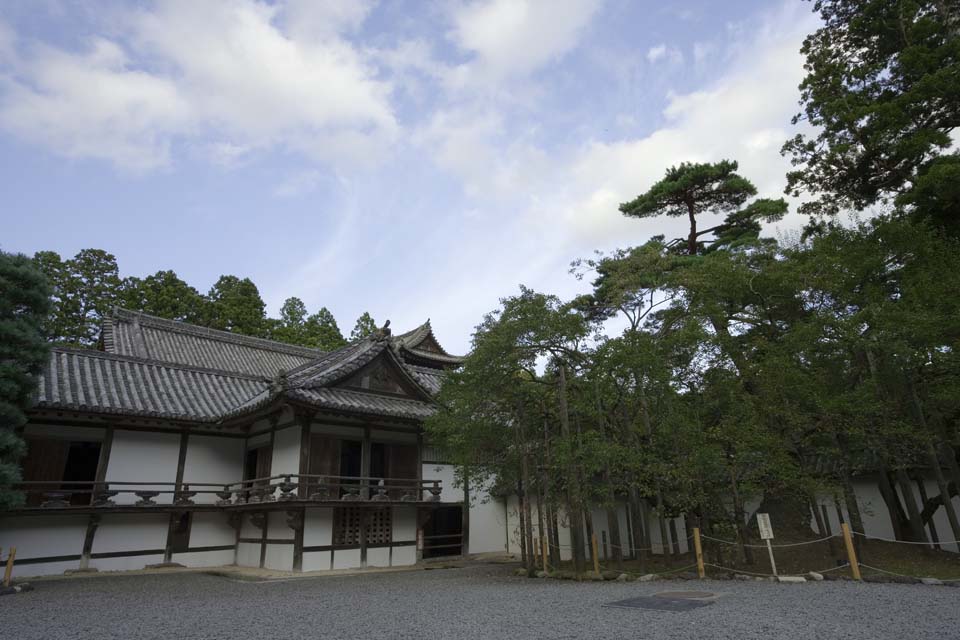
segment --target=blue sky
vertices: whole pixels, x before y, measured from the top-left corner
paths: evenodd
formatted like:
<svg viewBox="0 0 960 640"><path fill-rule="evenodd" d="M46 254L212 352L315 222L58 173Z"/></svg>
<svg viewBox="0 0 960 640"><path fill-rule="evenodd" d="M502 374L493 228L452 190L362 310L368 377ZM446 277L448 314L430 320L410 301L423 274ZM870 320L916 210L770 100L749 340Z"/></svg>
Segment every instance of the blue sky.
<svg viewBox="0 0 960 640"><path fill-rule="evenodd" d="M678 162L736 159L763 196L779 197L788 165L778 152L792 128L802 74L800 42L817 24L808 2L649 2L638 0L476 0L468 2L175 1L145 2L5 0L0 7L0 245L6 251L55 250L66 256L88 246L115 253L123 275L144 275L169 268L203 292L223 273L253 278L273 314L287 296L300 296L311 310L330 307L345 333L364 309L401 331L430 317L442 343L452 351L466 351L473 326L521 283L566 297L584 287L567 273L571 259L640 243L654 234L680 235L682 220L626 220L616 210ZM799 225L792 215L769 232L785 234Z"/></svg>

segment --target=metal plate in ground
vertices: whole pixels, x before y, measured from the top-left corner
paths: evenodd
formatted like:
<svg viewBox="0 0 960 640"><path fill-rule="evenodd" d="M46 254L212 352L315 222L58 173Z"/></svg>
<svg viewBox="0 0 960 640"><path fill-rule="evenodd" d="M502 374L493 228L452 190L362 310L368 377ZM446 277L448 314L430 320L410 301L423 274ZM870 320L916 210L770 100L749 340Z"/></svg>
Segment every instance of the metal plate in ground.
<svg viewBox="0 0 960 640"><path fill-rule="evenodd" d="M686 598L667 598L658 596L639 597L608 603L602 606L607 607L641 609L680 612L689 611L703 607L710 606L713 601L698 600Z"/></svg>

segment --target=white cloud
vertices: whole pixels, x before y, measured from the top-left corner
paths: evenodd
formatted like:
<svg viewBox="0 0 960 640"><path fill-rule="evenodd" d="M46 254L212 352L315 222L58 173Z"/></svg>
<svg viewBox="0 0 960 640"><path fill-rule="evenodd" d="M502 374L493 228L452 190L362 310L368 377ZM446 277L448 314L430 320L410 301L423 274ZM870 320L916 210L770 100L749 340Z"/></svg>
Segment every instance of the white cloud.
<svg viewBox="0 0 960 640"><path fill-rule="evenodd" d="M195 114L173 81L131 68L123 50L116 43L96 38L85 53L71 54L42 46L27 62L18 64L20 73L28 77L28 81L7 76L2 78L3 94L0 98L0 126L29 140L49 147L68 157L87 157L109 160L128 169L139 171L163 165L168 162L172 134L186 132Z"/></svg>
<svg viewBox="0 0 960 640"><path fill-rule="evenodd" d="M283 198L293 198L308 194L316 189L322 181L324 177L320 171L316 170L306 170L294 174L288 177L277 186L274 191L274 195Z"/></svg>
<svg viewBox="0 0 960 640"><path fill-rule="evenodd" d="M395 140L399 129L389 100L391 84L376 78L376 69L346 40L337 36L337 30L356 28L366 16L366 6L343 2L318 11L315 3L290 2L279 17L280 8L252 0L191 2L170 0L149 11L129 13L116 28L120 35L114 40L96 39L87 52L77 53L47 48L19 62L14 72L4 75L0 122L5 129L67 156L105 158L126 169L143 170L167 164L172 143L181 137L210 138L218 151L263 148L289 149L324 162L367 162ZM130 53L137 53L138 65L132 62Z"/></svg>
<svg viewBox="0 0 960 640"><path fill-rule="evenodd" d="M484 0L463 6L453 14L454 28L449 36L459 48L474 55L473 60L456 68L450 79L453 85L460 87L476 84L497 83L507 79L527 76L566 54L576 46L582 33L600 6L600 0Z"/></svg>
<svg viewBox="0 0 960 640"><path fill-rule="evenodd" d="M647 53L647 59L651 64L655 64L661 61L676 64L682 63L684 59L682 52L678 49L662 43L649 49Z"/></svg>

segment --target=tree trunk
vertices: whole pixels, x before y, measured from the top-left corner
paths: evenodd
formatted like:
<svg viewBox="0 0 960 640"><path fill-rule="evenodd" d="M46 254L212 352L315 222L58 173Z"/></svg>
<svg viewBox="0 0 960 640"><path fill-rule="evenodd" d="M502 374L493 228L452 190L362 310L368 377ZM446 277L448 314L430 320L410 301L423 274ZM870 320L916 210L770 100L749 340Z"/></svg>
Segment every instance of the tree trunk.
<svg viewBox="0 0 960 640"><path fill-rule="evenodd" d="M661 492L658 481L657 486L657 515L658 519L661 543L662 554L665 556L672 554L670 542L668 535L665 510Z"/></svg>
<svg viewBox="0 0 960 640"><path fill-rule="evenodd" d="M645 512L635 487L631 487L629 491L630 508L631 528L633 532L633 547L631 550L631 557L638 559L640 566L640 571L645 574L647 565L646 547L649 547L645 523Z"/></svg>
<svg viewBox="0 0 960 640"><path fill-rule="evenodd" d="M681 555L681 551L678 536L675 517L671 517L669 520L669 531L671 538L671 544L673 552L673 555L677 556Z"/></svg>
<svg viewBox="0 0 960 640"><path fill-rule="evenodd" d="M732 493L734 502L734 515L738 541L742 557L746 564L752 565L754 561L752 550L746 546L747 544L746 515L740 495L734 470L731 466L729 469Z"/></svg>
<svg viewBox="0 0 960 640"><path fill-rule="evenodd" d="M531 485L530 480L528 454L525 437L525 431L521 419L519 432L521 443L521 471L523 491L522 498L522 506L526 528L524 535L525 544L528 551L525 565L527 570L528 576L533 577L537 570L533 542L533 525L529 494Z"/></svg>
<svg viewBox="0 0 960 640"><path fill-rule="evenodd" d="M903 526L906 519L901 502L889 478L889 470L881 462L879 470L879 474L878 487L887 507L896 540L905 540Z"/></svg>
<svg viewBox="0 0 960 640"><path fill-rule="evenodd" d="M924 479L921 474L915 474L914 477L921 500L921 504L926 504L928 497L925 485ZM927 523L933 548L940 549L939 538L935 524L932 517ZM923 520L923 515L921 511L921 520Z"/></svg>
<svg viewBox="0 0 960 640"><path fill-rule="evenodd" d="M697 224L695 214L695 208L692 200L687 202L690 230L688 238L688 254L692 256L697 254Z"/></svg>
<svg viewBox="0 0 960 640"><path fill-rule="evenodd" d="M941 494L953 535L953 540L960 540L960 522L953 504L950 493L948 483L943 473L940 463L939 457L933 444L928 441L927 446L927 454L932 468Z"/></svg>
<svg viewBox="0 0 960 640"><path fill-rule="evenodd" d="M579 482L579 474L575 464L573 469L568 470L568 503L570 523L572 552L575 572L579 575L585 572L585 559L583 537L583 526ZM558 387L558 397L561 428L562 434L565 439L569 440L571 436L570 429L565 365L559 365Z"/></svg>
<svg viewBox="0 0 960 640"><path fill-rule="evenodd" d="M923 526L922 519L918 508L910 479L903 469L897 469L896 474L907 510L910 524L911 534L913 541L920 542L928 542Z"/></svg>

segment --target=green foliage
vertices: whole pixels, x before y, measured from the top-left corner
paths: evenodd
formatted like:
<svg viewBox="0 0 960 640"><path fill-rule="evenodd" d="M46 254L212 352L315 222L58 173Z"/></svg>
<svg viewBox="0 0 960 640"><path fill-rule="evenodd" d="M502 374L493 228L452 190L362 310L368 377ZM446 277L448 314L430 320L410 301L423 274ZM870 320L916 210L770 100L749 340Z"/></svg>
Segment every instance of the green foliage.
<svg viewBox="0 0 960 640"><path fill-rule="evenodd" d="M225 275L220 277L210 290L207 296L209 303L206 310L207 316L206 325L212 328L229 331L257 337L264 337L267 333L265 305L255 284L248 278L241 279L232 275Z"/></svg>
<svg viewBox="0 0 960 640"><path fill-rule="evenodd" d="M125 308L136 310L159 317L191 323L201 322L205 312L205 300L197 290L179 278L173 270L165 270L144 278L130 277L124 278L121 284L117 302Z"/></svg>
<svg viewBox="0 0 960 640"><path fill-rule="evenodd" d="M934 166L951 145L951 134L960 124L960 18L955 3L938 0L818 0L814 5L824 25L804 40L807 75L800 86L803 111L793 121L804 121L814 128L814 134L798 134L782 148L797 168L788 174L788 193L808 192L817 198L801 205L802 212L818 215L833 215L847 208L861 210L890 197L907 194L923 182L928 196L936 194L930 182L950 189L950 181ZM956 230L958 218L955 206L948 212L936 207L925 213Z"/></svg>
<svg viewBox="0 0 960 640"><path fill-rule="evenodd" d="M318 312L312 315L305 321L303 345L312 347L327 351L331 351L344 346L348 343L343 336L333 315L326 307L322 307Z"/></svg>
<svg viewBox="0 0 960 640"><path fill-rule="evenodd" d="M684 247L680 238L669 243L670 247L682 247L690 255L722 247L731 247L757 238L761 221L776 221L786 213L787 205L783 200L760 199L744 209L739 209L748 199L757 193L755 186L737 173L738 162L724 160L717 163L685 163L667 170L665 177L632 201L621 205L620 210L624 215L640 218L665 216L688 216L690 228ZM704 214L727 214L722 224L698 231L698 217ZM714 238L710 243L700 238L714 233Z"/></svg>
<svg viewBox="0 0 960 640"><path fill-rule="evenodd" d="M375 332L378 328L375 321L369 313L365 311L357 320L355 325L351 332L350 337L351 342L365 338Z"/></svg>
<svg viewBox="0 0 960 640"><path fill-rule="evenodd" d="M83 249L69 260L63 260L54 252L39 252L34 257L34 261L52 287L54 304L45 326L47 334L55 342L75 346L94 346L98 339L102 319L117 304L121 285L116 259L111 253L97 249Z"/></svg>
<svg viewBox="0 0 960 640"><path fill-rule="evenodd" d="M25 453L24 442L15 431L27 421L23 410L29 407L37 382L37 377L47 357L48 349L42 331L50 310L50 291L43 274L30 259L22 255L13 255L0 252L0 510L16 506L23 497L10 490L10 485L21 480L19 460Z"/></svg>

